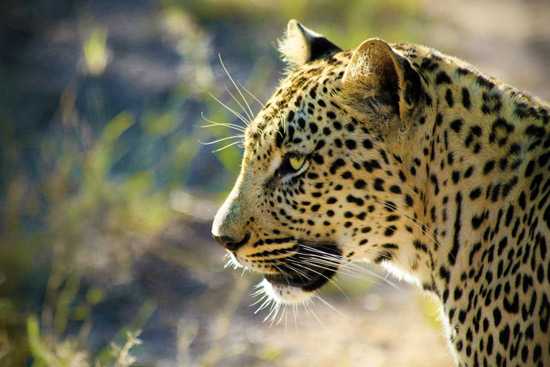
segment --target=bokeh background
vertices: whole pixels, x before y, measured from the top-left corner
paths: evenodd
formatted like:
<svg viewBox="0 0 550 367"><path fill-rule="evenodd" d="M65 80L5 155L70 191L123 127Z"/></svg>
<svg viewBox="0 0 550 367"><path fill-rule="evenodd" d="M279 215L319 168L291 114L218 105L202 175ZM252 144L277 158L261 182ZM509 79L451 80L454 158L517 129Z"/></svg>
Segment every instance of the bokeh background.
<svg viewBox="0 0 550 367"><path fill-rule="evenodd" d="M348 366L447 366L451 364L435 306L429 297L371 267L337 279L339 286L326 289L322 295L335 309L319 301L276 323L263 322L267 311L254 312L252 292L258 277L224 268L224 251L209 239L210 220L232 184L240 163L241 149L238 144L213 153L235 139L212 145L201 144L234 134L224 127L204 128L205 120L241 123L213 97L243 113L230 94L237 95L219 60L220 55L234 79L252 93L243 92L255 112L259 107L250 93L265 102L284 70L275 47L290 17L299 19L346 49L369 37L423 43L468 60L486 72L546 99L550 98L550 3L546 0L504 1L438 0L351 0L347 1L265 0L3 0L0 4L0 366Z"/></svg>

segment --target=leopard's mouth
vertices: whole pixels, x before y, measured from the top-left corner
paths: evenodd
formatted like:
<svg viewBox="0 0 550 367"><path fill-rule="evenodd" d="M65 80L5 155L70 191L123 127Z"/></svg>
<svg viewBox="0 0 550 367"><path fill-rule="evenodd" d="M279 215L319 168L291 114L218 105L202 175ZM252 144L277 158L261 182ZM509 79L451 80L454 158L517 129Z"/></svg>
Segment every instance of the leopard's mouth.
<svg viewBox="0 0 550 367"><path fill-rule="evenodd" d="M307 292L312 292L320 288L330 281L333 276L337 273L342 254L341 250L335 244L316 244L312 245L300 243L296 253L282 260L277 266L278 273L265 275L265 279L274 285L289 287L299 288Z"/></svg>

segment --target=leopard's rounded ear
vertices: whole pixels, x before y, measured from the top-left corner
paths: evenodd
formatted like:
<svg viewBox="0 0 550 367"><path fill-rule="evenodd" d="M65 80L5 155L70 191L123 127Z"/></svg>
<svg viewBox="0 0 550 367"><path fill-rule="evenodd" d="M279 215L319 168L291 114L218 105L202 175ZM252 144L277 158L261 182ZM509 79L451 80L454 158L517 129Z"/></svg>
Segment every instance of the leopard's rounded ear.
<svg viewBox="0 0 550 367"><path fill-rule="evenodd" d="M299 66L311 61L322 58L342 50L323 36L307 28L297 21L293 19L288 23L286 32L284 36L279 42L278 48L282 55L284 60L292 66Z"/></svg>
<svg viewBox="0 0 550 367"><path fill-rule="evenodd" d="M382 40L374 38L365 41L355 50L343 76L343 92L350 101L359 107L373 105L391 107L403 120L424 95L421 84L420 78L407 59L395 52L389 44Z"/></svg>

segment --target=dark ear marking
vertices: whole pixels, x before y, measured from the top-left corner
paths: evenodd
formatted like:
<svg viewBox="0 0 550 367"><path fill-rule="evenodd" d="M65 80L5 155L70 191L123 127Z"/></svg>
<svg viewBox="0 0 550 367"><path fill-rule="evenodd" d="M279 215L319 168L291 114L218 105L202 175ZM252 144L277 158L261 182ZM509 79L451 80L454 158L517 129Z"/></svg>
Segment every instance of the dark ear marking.
<svg viewBox="0 0 550 367"><path fill-rule="evenodd" d="M308 62L323 58L342 50L323 36L307 28L294 19L289 21L285 37L279 43L279 49L286 61L294 65L302 65Z"/></svg>
<svg viewBox="0 0 550 367"><path fill-rule="evenodd" d="M335 53L342 50L337 46L324 37L312 37L310 43L310 56L309 61L320 59Z"/></svg>

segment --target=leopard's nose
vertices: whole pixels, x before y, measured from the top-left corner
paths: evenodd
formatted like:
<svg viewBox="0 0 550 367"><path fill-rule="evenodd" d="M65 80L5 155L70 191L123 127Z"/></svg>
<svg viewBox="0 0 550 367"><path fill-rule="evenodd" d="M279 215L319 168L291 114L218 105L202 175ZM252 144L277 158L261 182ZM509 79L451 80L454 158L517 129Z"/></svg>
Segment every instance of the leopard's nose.
<svg viewBox="0 0 550 367"><path fill-rule="evenodd" d="M213 238L219 243L227 249L234 252L247 243L250 238L250 233L248 233L240 240L236 240L233 238L228 236L222 235L214 235L213 233Z"/></svg>

